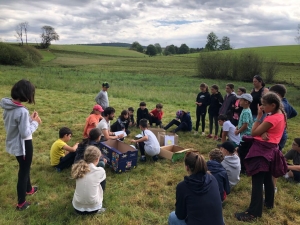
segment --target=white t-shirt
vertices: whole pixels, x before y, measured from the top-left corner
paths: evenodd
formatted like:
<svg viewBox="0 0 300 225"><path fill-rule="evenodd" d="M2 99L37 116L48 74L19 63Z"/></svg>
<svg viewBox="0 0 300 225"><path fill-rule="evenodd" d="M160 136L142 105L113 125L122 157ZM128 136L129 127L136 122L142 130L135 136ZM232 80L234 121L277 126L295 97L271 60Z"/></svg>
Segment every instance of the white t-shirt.
<svg viewBox="0 0 300 225"><path fill-rule="evenodd" d="M105 170L101 167L97 167L92 163L89 164L90 171L82 178L80 178L76 179L76 187L72 203L74 208L82 212L86 211L90 211L89 212L98 210L102 208L103 194L103 190L100 184L100 183L106 179L106 175Z"/></svg>
<svg viewBox="0 0 300 225"><path fill-rule="evenodd" d="M107 122L105 118L103 118L97 125L97 129L98 127L101 131L101 136L103 136L103 134L102 130L108 130L109 133L110 129L110 121Z"/></svg>
<svg viewBox="0 0 300 225"><path fill-rule="evenodd" d="M229 121L224 122L223 127L223 131L227 131L228 133L228 137L229 141L231 141L237 144L238 146L240 142L240 134L236 135L235 134L236 127L228 120Z"/></svg>
<svg viewBox="0 0 300 225"><path fill-rule="evenodd" d="M148 140L144 141L145 145L145 150L148 155L153 156L158 155L160 152L160 145L158 141L156 136L155 136L153 132L147 129L143 131L142 130L142 135L148 137Z"/></svg>

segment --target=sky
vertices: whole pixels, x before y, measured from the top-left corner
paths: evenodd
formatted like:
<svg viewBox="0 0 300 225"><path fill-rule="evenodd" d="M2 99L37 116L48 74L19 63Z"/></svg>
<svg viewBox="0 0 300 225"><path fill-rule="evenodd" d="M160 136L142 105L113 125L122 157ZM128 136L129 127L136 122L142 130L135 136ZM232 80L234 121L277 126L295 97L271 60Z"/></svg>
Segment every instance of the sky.
<svg viewBox="0 0 300 225"><path fill-rule="evenodd" d="M59 35L61 39L51 44L77 44L117 42L131 43L137 41L143 45L159 43L162 47L173 44L179 46L184 43L191 47L205 47L208 33L213 32L220 38L227 35L231 41L231 45L235 48L281 45L291 45L296 44L295 39L297 28L300 23L300 0L178 0L118 0L114 1L100 0L50 0L46 1L40 0L0 0L0 40L10 42L16 42L16 27L19 23L28 22L29 26L28 33L28 42L41 42L40 34L44 25L52 26Z"/></svg>

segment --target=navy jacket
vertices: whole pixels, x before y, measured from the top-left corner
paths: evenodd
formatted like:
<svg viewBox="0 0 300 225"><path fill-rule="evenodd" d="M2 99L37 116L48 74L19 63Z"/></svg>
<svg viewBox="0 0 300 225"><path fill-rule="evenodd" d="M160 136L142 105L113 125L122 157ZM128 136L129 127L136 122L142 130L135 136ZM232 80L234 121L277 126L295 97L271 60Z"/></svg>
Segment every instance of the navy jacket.
<svg viewBox="0 0 300 225"><path fill-rule="evenodd" d="M180 119L181 122L185 122L188 126L188 131L191 131L192 129L192 122L190 114L190 112L186 112Z"/></svg>
<svg viewBox="0 0 300 225"><path fill-rule="evenodd" d="M219 194L218 188L218 184L216 180L213 175L207 174L200 173L194 174L184 177L184 181L179 183L176 188L176 208L175 213L179 220L184 220L189 225L198 225L202 224L209 225L209 224L216 225L223 225L222 207L222 203Z"/></svg>
<svg viewBox="0 0 300 225"><path fill-rule="evenodd" d="M231 120L233 115L233 111L235 102L237 98L235 93L233 91L229 96L225 95L223 104L222 105L219 111L220 116L221 114L226 115L228 120Z"/></svg>
<svg viewBox="0 0 300 225"><path fill-rule="evenodd" d="M207 162L207 165L208 169L211 173L216 179L218 183L219 187L220 197L221 197L221 201L223 201L225 200L224 196L224 192L226 192L226 195L230 194L230 188L229 181L228 177L227 172L223 166L222 165L222 164L214 160L211 160Z"/></svg>
<svg viewBox="0 0 300 225"><path fill-rule="evenodd" d="M203 104L200 106L197 105L196 108L196 112L202 114L206 114L207 108L207 107L210 103L210 96L209 92L201 92L197 95L196 102L201 103Z"/></svg>
<svg viewBox="0 0 300 225"><path fill-rule="evenodd" d="M286 113L287 117L287 119L290 119L296 116L297 116L297 112L289 103L286 98L282 98L282 103L284 107L284 109Z"/></svg>
<svg viewBox="0 0 300 225"><path fill-rule="evenodd" d="M137 113L137 124L139 124L139 122L141 119L145 119L149 120L149 112L147 108L146 107L143 111L141 108L138 108Z"/></svg>
<svg viewBox="0 0 300 225"><path fill-rule="evenodd" d="M221 107L223 102L223 98L220 92L216 93L218 94L212 94L210 97L210 105L208 111L209 114L214 116L218 116L219 115L219 111Z"/></svg>

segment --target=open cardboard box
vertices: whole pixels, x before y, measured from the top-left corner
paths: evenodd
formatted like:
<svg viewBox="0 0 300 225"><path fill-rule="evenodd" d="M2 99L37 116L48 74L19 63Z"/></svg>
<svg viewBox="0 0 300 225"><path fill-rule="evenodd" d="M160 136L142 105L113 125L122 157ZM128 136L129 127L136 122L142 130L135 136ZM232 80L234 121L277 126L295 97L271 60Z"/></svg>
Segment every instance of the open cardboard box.
<svg viewBox="0 0 300 225"><path fill-rule="evenodd" d="M159 141L159 136L158 138L159 133L164 134L165 134L166 131L164 129L160 128L149 128L150 131L152 131Z"/></svg>
<svg viewBox="0 0 300 225"><path fill-rule="evenodd" d="M185 149L182 147L175 145L167 145L169 146L164 146L160 148L160 152L159 156L163 157L164 158L169 159L173 162L177 161L184 158L186 153L187 152L192 151L196 151L193 149Z"/></svg>
<svg viewBox="0 0 300 225"><path fill-rule="evenodd" d="M174 133L168 133L162 132L164 133L159 132L158 135L158 139L160 146L173 145L178 145L178 135ZM174 143L170 144L165 143L165 137L166 135L170 136L174 136Z"/></svg>

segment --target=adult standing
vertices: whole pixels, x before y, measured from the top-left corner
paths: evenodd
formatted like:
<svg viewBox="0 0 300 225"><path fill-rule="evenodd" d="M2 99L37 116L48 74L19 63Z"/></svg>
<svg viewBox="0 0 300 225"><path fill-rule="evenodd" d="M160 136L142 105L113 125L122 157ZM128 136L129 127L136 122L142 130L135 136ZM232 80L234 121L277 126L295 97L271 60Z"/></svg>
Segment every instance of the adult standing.
<svg viewBox="0 0 300 225"><path fill-rule="evenodd" d="M104 111L108 106L109 108L108 92L107 94L108 89L110 86L108 82L104 82L103 84L102 82L102 89L95 98L96 103L101 106Z"/></svg>
<svg viewBox="0 0 300 225"><path fill-rule="evenodd" d="M250 108L254 121L257 117L258 107L258 105L261 105L261 99L263 95L269 91L268 88L265 87L265 84L261 76L259 75L255 75L253 78L253 84L254 88L252 89L251 93L253 100L251 104L250 103Z"/></svg>

